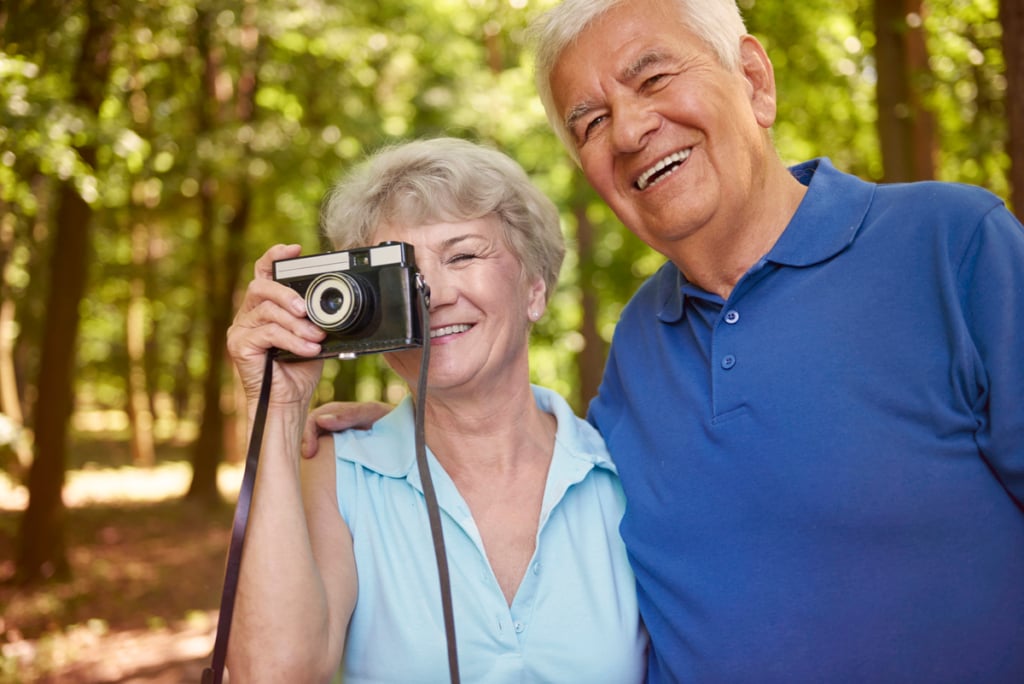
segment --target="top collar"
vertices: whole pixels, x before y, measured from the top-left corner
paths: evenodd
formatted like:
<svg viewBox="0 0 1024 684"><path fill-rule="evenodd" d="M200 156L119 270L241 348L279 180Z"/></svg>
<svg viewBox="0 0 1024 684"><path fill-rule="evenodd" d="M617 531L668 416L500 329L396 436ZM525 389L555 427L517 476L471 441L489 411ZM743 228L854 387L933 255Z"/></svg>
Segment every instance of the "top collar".
<svg viewBox="0 0 1024 684"><path fill-rule="evenodd" d="M419 477L414 448L414 417L411 396L406 396L394 409L378 421L368 430L353 430L348 433L351 440L339 457L358 464L387 477L406 478L419 487ZM590 424L578 418L564 399L554 391L537 385L531 385L538 408L555 416L557 424L552 470L556 469L558 462L567 460L566 467L573 471L580 465L586 472L595 466L617 472L599 433ZM436 459L427 447L429 461L436 463Z"/></svg>
<svg viewBox="0 0 1024 684"><path fill-rule="evenodd" d="M617 472L600 435L594 427L576 416L566 401L554 391L533 384L532 388L538 407L556 416L557 424L554 449L543 496L538 529L542 529L550 515L569 489L581 482L596 468ZM368 430L352 430L338 435L344 435L343 444L336 446L336 458L358 464L385 477L406 480L410 486L422 493L423 487L415 456L414 419L411 397L407 396L398 406ZM472 520L468 506L450 478L427 447L427 459L439 507L448 514L482 547L482 542Z"/></svg>

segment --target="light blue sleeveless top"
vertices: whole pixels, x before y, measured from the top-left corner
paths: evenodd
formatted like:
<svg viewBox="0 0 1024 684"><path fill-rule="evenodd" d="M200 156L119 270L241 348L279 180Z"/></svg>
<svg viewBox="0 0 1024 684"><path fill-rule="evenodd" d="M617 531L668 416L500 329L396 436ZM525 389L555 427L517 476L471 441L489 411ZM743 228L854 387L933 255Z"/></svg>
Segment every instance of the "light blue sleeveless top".
<svg viewBox="0 0 1024 684"><path fill-rule="evenodd" d="M537 406L557 418L556 442L545 490L535 553L510 608L488 563L479 533L465 501L428 449L428 460L440 507L450 570L461 680L467 684L540 683L626 684L643 681L647 635L639 620L634 579L618 529L625 505L619 479L598 432L574 415L567 403L553 391L533 386ZM354 430L336 434L338 506L352 533L359 583L358 597L347 636L344 684L436 684L448 681L447 651L435 558L415 456L412 403L408 397L369 431Z"/></svg>

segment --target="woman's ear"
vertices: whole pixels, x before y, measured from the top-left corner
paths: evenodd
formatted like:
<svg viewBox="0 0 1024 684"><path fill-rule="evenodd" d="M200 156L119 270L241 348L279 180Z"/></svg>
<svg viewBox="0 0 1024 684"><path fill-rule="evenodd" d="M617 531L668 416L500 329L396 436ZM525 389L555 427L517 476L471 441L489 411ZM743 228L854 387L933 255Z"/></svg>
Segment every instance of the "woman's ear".
<svg viewBox="0 0 1024 684"><path fill-rule="evenodd" d="M535 322L542 316L546 309L546 285L542 277L537 277L534 281L530 288L528 299L527 315L531 322Z"/></svg>

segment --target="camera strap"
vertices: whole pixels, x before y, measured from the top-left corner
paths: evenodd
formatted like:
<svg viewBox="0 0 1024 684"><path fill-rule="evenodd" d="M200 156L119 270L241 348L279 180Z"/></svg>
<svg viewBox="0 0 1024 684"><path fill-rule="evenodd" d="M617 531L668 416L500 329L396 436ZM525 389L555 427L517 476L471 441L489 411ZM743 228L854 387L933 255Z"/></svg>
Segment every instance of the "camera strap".
<svg viewBox="0 0 1024 684"><path fill-rule="evenodd" d="M423 295L420 299L420 309L424 341L415 404L415 430L416 458L425 499L438 572L447 645L448 664L451 684L459 684L460 680L457 655L455 627L452 603L449 571L445 549L439 508L426 456L424 429L424 420L430 349L429 324L429 289L425 284L421 284Z"/></svg>
<svg viewBox="0 0 1024 684"><path fill-rule="evenodd" d="M235 510L211 665L203 670L201 684L222 684L241 562L242 549L250 510L272 383L274 349L267 350L263 379L248 448L242 481ZM448 661L451 684L460 683L449 572L439 508L426 456L424 422L430 347L429 329L429 288L419 279L422 295L419 299L424 343L415 402L415 438L416 458L422 485L437 565L447 646Z"/></svg>
<svg viewBox="0 0 1024 684"><path fill-rule="evenodd" d="M225 576L211 666L203 670L201 684L221 684L226 660L228 642L240 569L242 548L251 505L251 500L257 469L272 381L273 352L271 348L266 354L264 373L245 464L243 476L235 510L231 537L226 565Z"/></svg>

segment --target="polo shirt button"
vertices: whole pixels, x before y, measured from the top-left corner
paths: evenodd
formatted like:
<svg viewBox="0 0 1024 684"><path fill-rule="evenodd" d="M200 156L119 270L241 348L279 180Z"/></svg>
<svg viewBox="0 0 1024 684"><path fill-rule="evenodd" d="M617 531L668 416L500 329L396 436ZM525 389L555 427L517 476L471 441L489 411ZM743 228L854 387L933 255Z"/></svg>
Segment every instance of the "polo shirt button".
<svg viewBox="0 0 1024 684"><path fill-rule="evenodd" d="M516 633L521 633L524 631L525 627L523 623L519 622L515 622L514 625L514 629Z"/></svg>
<svg viewBox="0 0 1024 684"><path fill-rule="evenodd" d="M729 310L725 315L724 319L726 323L731 325L736 324L739 320L740 316L738 311L734 310Z"/></svg>
<svg viewBox="0 0 1024 684"><path fill-rule="evenodd" d="M723 357L721 363L721 367L726 370L733 368L736 364L736 360L735 356L731 355L727 355Z"/></svg>
<svg viewBox="0 0 1024 684"><path fill-rule="evenodd" d="M537 576L540 572L540 562L538 561L533 564L532 569L533 573Z"/></svg>

